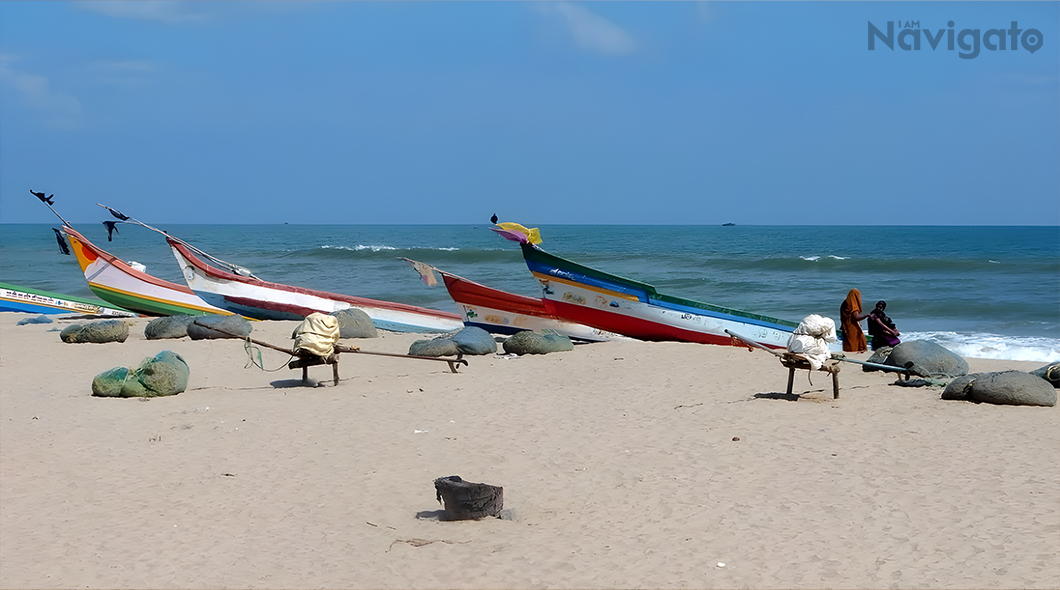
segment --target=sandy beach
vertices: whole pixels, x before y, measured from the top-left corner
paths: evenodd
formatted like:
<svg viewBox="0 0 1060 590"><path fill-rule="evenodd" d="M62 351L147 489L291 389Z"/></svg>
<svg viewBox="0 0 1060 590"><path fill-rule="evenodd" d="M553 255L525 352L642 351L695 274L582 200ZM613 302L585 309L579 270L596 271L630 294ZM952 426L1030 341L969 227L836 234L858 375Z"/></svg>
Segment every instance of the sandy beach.
<svg viewBox="0 0 1060 590"><path fill-rule="evenodd" d="M305 388L280 352L262 350L266 371L250 366L241 341L145 340L146 318L131 320L130 338L122 344L63 344L56 330L69 322L16 326L23 314L0 315L0 587L14 588L1059 588L1060 573L1060 408L998 406L939 400L941 389L894 386L896 377L843 366L840 400L833 400L828 375L797 373L794 398L783 395L788 372L769 354L733 347L625 341L576 346L572 352L530 357L482 356L452 375L444 363L343 354L340 384L332 387L327 367L309 369L324 385ZM115 366L132 366L162 350L178 352L192 368L187 392L150 400L93 398L91 378ZM510 520L442 522L432 480L447 475L502 486ZM405 354L417 335L385 333L379 339L351 341L365 350ZM253 337L286 346L296 322L258 322ZM972 371L1039 368L1043 363L968 359Z"/></svg>

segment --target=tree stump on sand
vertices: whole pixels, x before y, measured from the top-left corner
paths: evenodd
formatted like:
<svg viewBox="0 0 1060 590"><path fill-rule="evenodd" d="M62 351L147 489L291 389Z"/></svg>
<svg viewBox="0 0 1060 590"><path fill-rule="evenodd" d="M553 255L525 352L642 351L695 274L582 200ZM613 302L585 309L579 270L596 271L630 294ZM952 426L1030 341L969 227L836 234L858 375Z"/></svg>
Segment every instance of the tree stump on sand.
<svg viewBox="0 0 1060 590"><path fill-rule="evenodd" d="M444 505L447 520L459 520L478 519L488 517L499 517L503 507L503 488L486 484L466 482L456 475L435 479L434 484L438 501Z"/></svg>

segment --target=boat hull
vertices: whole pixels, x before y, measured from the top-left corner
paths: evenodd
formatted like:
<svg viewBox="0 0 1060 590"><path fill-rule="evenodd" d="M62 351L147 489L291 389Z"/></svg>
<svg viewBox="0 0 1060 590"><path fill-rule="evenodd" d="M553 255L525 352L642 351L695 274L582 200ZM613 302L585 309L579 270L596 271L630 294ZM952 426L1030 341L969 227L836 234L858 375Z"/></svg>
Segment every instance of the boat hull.
<svg viewBox="0 0 1060 590"><path fill-rule="evenodd" d="M796 323L694 301L659 294L651 285L612 275L568 261L528 244L521 244L525 261L532 274L542 283L544 298L552 305L557 317L642 340L692 342L708 344L742 346L724 331L729 330L768 347L777 349L786 347Z"/></svg>
<svg viewBox="0 0 1060 590"><path fill-rule="evenodd" d="M552 330L574 339L593 342L610 340L620 336L603 330L561 319L552 310L550 302L497 290L440 270L449 294L462 309L464 325L479 327L492 333L511 334L527 330L537 331Z"/></svg>
<svg viewBox="0 0 1060 590"><path fill-rule="evenodd" d="M399 332L438 333L453 331L464 327L460 316L456 314L396 303L349 296L268 282L227 272L210 265L200 259L184 245L174 240L167 240L190 289L203 299L211 304L248 317L266 320L299 320L314 312L329 314L343 309L356 308L363 310L371 319L376 328Z"/></svg>
<svg viewBox="0 0 1060 590"><path fill-rule="evenodd" d="M72 245L72 250L93 293L105 301L120 307L148 315L166 316L171 315L205 315L209 314L230 315L229 311L213 306L204 301L187 287L157 278L133 268L124 261L97 247L72 228L64 226L63 231Z"/></svg>
<svg viewBox="0 0 1060 590"><path fill-rule="evenodd" d="M122 309L107 307L103 301L96 301L3 283L0 283L0 311L8 311L44 314L50 315L75 313L79 314L120 317L137 317L136 313Z"/></svg>

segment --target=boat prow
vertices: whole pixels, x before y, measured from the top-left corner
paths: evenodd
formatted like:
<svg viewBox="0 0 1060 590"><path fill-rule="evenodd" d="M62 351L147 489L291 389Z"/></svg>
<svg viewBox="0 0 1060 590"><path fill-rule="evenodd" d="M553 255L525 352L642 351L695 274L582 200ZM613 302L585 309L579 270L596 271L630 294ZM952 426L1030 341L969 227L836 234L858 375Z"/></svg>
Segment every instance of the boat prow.
<svg viewBox="0 0 1060 590"><path fill-rule="evenodd" d="M464 325L480 327L492 333L511 334L526 330L553 330L573 339L592 342L609 340L622 337L616 334L560 318L552 310L551 304L546 300L519 295L501 291L435 268L441 274L449 294L462 309Z"/></svg>
<svg viewBox="0 0 1060 590"><path fill-rule="evenodd" d="M209 314L232 315L229 311L210 305L185 286L163 280L136 269L125 262L95 245L69 226L64 226L62 231L67 237L90 288L96 296L114 305L148 315L204 315Z"/></svg>
<svg viewBox="0 0 1060 590"><path fill-rule="evenodd" d="M461 315L398 303L344 295L269 282L253 277L222 270L202 260L182 241L166 237L190 289L208 303L248 317L266 320L297 320L315 312L328 314L348 308L360 308L370 317L377 328L401 332L432 333L449 332L463 327Z"/></svg>

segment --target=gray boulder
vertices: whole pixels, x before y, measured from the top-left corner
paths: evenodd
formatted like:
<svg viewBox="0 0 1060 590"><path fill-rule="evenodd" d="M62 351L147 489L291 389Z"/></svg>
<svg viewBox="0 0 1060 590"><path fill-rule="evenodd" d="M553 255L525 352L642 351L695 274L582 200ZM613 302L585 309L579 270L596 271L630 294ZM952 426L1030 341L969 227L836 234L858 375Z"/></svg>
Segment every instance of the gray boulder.
<svg viewBox="0 0 1060 590"><path fill-rule="evenodd" d="M480 355L496 353L497 349L496 342L488 332L478 327L466 327L460 330L442 335L433 339L416 341L410 346L409 355L434 357L460 355Z"/></svg>
<svg viewBox="0 0 1060 590"><path fill-rule="evenodd" d="M375 338L379 336L376 327L367 313L360 309L356 308L350 308L337 311L331 314L338 319L340 334L340 338Z"/></svg>
<svg viewBox="0 0 1060 590"><path fill-rule="evenodd" d="M460 353L467 355L480 355L495 354L497 351L497 344L492 335L484 329L478 327L470 326L462 329L449 337L457 346Z"/></svg>
<svg viewBox="0 0 1060 590"><path fill-rule="evenodd" d="M201 316L182 315L158 317L152 320L145 326L144 333L145 337L150 340L159 339L169 339L182 338L188 336L188 325Z"/></svg>
<svg viewBox="0 0 1060 590"><path fill-rule="evenodd" d="M60 331L60 337L63 342L70 343L98 343L123 342L127 339L129 332L128 324L120 320L105 320L82 324L73 324Z"/></svg>
<svg viewBox="0 0 1060 590"><path fill-rule="evenodd" d="M1060 388L1060 362L1054 362L1030 373L1044 379L1051 384L1055 388Z"/></svg>
<svg viewBox="0 0 1060 590"><path fill-rule="evenodd" d="M521 331L504 340L503 347L507 353L520 355L529 354L543 354L573 350L573 344L569 337L550 330L544 330L539 332L531 331Z"/></svg>
<svg viewBox="0 0 1060 590"><path fill-rule="evenodd" d="M92 382L92 391L94 396L105 397L152 397L174 395L186 390L190 375L190 370L185 360L178 354L171 351L163 351L154 357L145 358L137 368L131 371L124 367L118 367L97 375Z"/></svg>
<svg viewBox="0 0 1060 590"><path fill-rule="evenodd" d="M878 364L885 364L886 359L888 358L893 348L885 346L878 349L866 360L866 362ZM865 372L872 372L882 370L869 366L863 365L861 369Z"/></svg>
<svg viewBox="0 0 1060 590"><path fill-rule="evenodd" d="M439 357L444 356L455 356L460 353L458 345L447 337L441 337L433 339L417 340L411 344L408 355L415 356Z"/></svg>
<svg viewBox="0 0 1060 590"><path fill-rule="evenodd" d="M981 373L976 373L958 377L952 380L946 387L940 399L947 400L964 400L968 398L972 385L978 377L982 375Z"/></svg>
<svg viewBox="0 0 1060 590"><path fill-rule="evenodd" d="M193 340L235 338L227 334L210 329L211 328L218 328L230 333L235 334L242 338L249 336L253 329L249 321L241 316L235 315L225 316L213 315L209 316L197 317L187 326L187 335Z"/></svg>
<svg viewBox="0 0 1060 590"><path fill-rule="evenodd" d="M912 361L911 372L922 377L945 378L952 378L968 374L968 364L963 358L936 343L920 340L903 342L894 347L883 364L898 367L904 367Z"/></svg>
<svg viewBox="0 0 1060 590"><path fill-rule="evenodd" d="M1009 405L1055 406L1057 399L1056 389L1047 382L1036 375L1019 371L1006 371L979 375L971 385L968 397L973 401Z"/></svg>
<svg viewBox="0 0 1060 590"><path fill-rule="evenodd" d="M38 324L45 324L54 322L52 319L45 315L42 314L37 316L23 319L18 322L17 325Z"/></svg>

